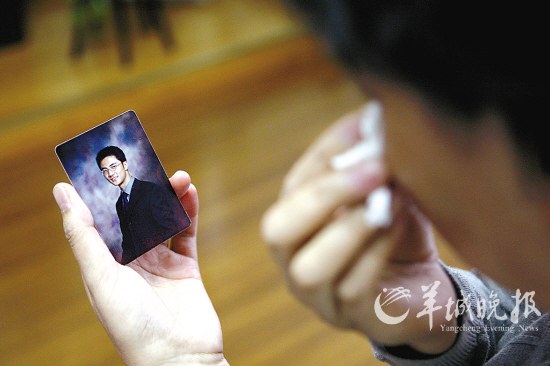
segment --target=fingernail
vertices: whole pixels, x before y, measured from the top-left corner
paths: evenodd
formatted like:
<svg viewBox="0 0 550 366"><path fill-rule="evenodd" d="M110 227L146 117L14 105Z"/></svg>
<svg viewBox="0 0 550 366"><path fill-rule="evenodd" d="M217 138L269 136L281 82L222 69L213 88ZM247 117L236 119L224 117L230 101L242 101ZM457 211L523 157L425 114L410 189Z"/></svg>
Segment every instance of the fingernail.
<svg viewBox="0 0 550 366"><path fill-rule="evenodd" d="M53 190L53 194L57 204L62 213L64 213L70 209L71 207L71 203L69 195L67 191L66 192L66 188L60 185L56 185Z"/></svg>

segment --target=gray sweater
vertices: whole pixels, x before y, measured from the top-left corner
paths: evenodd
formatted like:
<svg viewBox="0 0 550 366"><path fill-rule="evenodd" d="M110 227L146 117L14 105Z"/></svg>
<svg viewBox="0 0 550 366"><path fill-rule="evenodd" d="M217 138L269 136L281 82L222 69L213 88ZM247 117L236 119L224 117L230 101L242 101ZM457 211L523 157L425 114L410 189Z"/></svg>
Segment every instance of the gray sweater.
<svg viewBox="0 0 550 366"><path fill-rule="evenodd" d="M444 266L456 286L457 291L468 304L470 309L458 317L457 338L454 345L445 353L431 357L417 353L405 347L385 347L381 345L373 344L373 350L376 357L381 360L393 365L494 365L550 365L550 313L537 314L533 309L525 306L529 303L524 296L522 302L513 297L520 293L511 293L479 273L466 271ZM489 304L497 298L499 303L492 314L479 308L479 304ZM535 297L529 304L534 305Z"/></svg>

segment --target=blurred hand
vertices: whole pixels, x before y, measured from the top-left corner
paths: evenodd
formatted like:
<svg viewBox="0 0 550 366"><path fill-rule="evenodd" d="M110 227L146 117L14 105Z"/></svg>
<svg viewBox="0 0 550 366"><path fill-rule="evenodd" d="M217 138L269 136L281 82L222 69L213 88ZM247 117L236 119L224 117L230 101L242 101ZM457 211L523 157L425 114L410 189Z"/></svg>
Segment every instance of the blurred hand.
<svg viewBox="0 0 550 366"><path fill-rule="evenodd" d="M317 140L296 163L286 177L279 199L265 214L262 224L263 236L278 263L284 271L289 287L300 300L312 307L326 320L338 326L359 330L378 343L386 345L407 345L424 353L441 353L454 343L455 333L441 331L440 324L453 325L456 320L446 321L444 307L449 299L457 300L452 284L439 262L430 224L396 181L392 181L390 174L382 159L370 159L344 170L339 171L330 168L330 159L355 145L360 140L359 123L360 113L356 112L344 117ZM383 185L391 186L393 205L393 224L385 229L368 227L364 220L365 198L372 190ZM384 290L402 287L412 290L410 299L402 299L383 308L386 314L397 317L410 309L408 317L399 324L386 324L375 315L374 306L376 299ZM421 286L431 285L435 280L440 282L435 306L442 306L442 310L433 313L433 329L430 330L427 317L415 317L425 307Z"/></svg>
<svg viewBox="0 0 550 366"><path fill-rule="evenodd" d="M219 320L202 283L198 266L196 245L199 201L197 192L186 172L178 172L169 180L192 220L192 226L172 239L170 249L165 245L159 245L126 266L117 263L95 228L91 213L71 185L60 183L54 187L53 194L62 212L64 231L80 268L86 291L95 312L126 363L130 365L228 365L223 355L222 333Z"/></svg>

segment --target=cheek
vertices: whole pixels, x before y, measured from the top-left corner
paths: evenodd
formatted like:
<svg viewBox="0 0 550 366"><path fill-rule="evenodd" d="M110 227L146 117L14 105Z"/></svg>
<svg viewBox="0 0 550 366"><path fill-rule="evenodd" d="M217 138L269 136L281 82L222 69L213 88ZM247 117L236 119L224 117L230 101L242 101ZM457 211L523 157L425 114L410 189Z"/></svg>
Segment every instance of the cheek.
<svg viewBox="0 0 550 366"><path fill-rule="evenodd" d="M434 173L437 173L437 159L433 159L434 155L440 151L434 143L433 132L426 128L423 124L419 123L417 115L410 109L403 110L403 106L393 107L389 105L385 112L386 124L386 155L389 169L394 178L409 189L416 191L429 184L431 180L426 178L435 178Z"/></svg>
<svg viewBox="0 0 550 366"><path fill-rule="evenodd" d="M387 144L386 155L389 171L395 181L408 191L423 209L437 221L436 217L446 221L455 219L446 216L450 215L448 208L452 204L456 209L462 198L458 197L460 190L453 189L461 182L460 154L456 146L450 144L449 137L435 127L437 122L427 113L421 110L416 106L398 102L397 105L389 105L385 113L386 123L386 140Z"/></svg>

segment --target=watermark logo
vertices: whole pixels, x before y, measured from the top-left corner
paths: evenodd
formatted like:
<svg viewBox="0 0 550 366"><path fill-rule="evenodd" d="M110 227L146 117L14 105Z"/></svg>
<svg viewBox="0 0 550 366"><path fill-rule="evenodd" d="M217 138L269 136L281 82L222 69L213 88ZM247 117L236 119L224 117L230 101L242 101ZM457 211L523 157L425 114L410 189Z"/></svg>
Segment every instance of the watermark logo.
<svg viewBox="0 0 550 366"><path fill-rule="evenodd" d="M536 308L534 299L535 291L522 293L517 289L511 298L515 300L515 306L509 314L500 309L500 300L497 293L491 291L488 299L481 297L473 298L472 294L462 294L456 302L450 297L445 306L437 305L436 297L440 282L435 280L434 282L425 286L419 286L422 294L424 308L416 314L417 318L427 316L430 330L433 328L433 317L435 312L441 311L445 311L445 319L449 321L462 315L466 314L472 319L476 318L481 319L494 319L502 321L509 319L511 323L518 324L521 315L526 318L533 314L541 317L541 312ZM386 307L397 301L404 299L409 303L411 298L411 290L403 287L398 287L389 289L385 288L375 299L374 308L375 313L379 320L388 325L394 325L403 322L408 316L410 312L410 307L402 314L398 316L391 316L384 311L384 307Z"/></svg>
<svg viewBox="0 0 550 366"><path fill-rule="evenodd" d="M375 301L374 310L377 317L383 322L387 324L392 325L398 324L405 320L409 313L410 309L409 309L403 314L399 316L395 317L389 315L383 310L383 306L391 305L394 302L405 298L407 300L411 297L410 290L403 287L399 287L388 290L389 289L384 288L382 293L378 295ZM383 293L385 294L384 298L382 303L380 302Z"/></svg>

